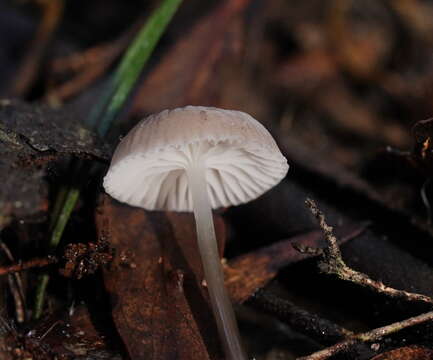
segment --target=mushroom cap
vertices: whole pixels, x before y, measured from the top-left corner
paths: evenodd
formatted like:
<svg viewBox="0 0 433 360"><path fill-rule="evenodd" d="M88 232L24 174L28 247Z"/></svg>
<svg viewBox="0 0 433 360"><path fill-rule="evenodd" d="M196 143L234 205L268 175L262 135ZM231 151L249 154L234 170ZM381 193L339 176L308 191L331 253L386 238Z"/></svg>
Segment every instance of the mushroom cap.
<svg viewBox="0 0 433 360"><path fill-rule="evenodd" d="M210 107L193 106L163 111L143 119L122 139L116 149L103 183L106 192L119 201L135 206L152 210L193 211L192 197L188 187L188 168L202 166L207 184L208 195L212 208L225 207L248 202L256 198L277 184L286 175L288 168L287 160L281 153L275 141L265 127L252 117L244 112Z"/></svg>

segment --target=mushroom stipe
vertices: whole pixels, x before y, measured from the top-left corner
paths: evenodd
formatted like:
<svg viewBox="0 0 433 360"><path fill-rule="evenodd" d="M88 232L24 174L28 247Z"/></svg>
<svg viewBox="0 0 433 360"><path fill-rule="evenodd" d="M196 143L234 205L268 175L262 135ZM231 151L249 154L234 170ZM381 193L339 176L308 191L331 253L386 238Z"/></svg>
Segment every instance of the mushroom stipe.
<svg viewBox="0 0 433 360"><path fill-rule="evenodd" d="M113 197L122 202L149 210L194 211L197 234L197 240L212 307L221 340L227 359L236 360L247 359L241 343L233 308L224 285L224 278L218 251L212 215L212 209L245 203L258 197L281 181L288 171L288 164L271 135L259 122L246 113L238 111L198 106L187 106L179 109L166 110L143 119L124 137L115 150L110 167L104 179L104 189Z"/></svg>

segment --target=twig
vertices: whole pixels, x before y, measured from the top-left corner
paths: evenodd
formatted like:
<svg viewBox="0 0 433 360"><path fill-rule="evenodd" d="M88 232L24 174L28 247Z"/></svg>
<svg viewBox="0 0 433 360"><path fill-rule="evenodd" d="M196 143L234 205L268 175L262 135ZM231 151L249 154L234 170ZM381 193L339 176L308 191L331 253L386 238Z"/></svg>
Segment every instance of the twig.
<svg viewBox="0 0 433 360"><path fill-rule="evenodd" d="M11 293L14 301L15 307L16 319L18 323L22 323L26 321L25 301L24 297L22 293L22 289L20 286L20 282L17 280L20 279L19 274L15 273L11 273L13 274L8 274L8 282Z"/></svg>
<svg viewBox="0 0 433 360"><path fill-rule="evenodd" d="M8 279L9 287L13 297L15 305L16 319L18 323L22 323L26 320L25 303L25 297L24 293L22 280L20 274L14 273L12 274L8 274ZM14 262L15 261L11 251L6 244L2 241L0 241L0 246L3 251L10 262Z"/></svg>
<svg viewBox="0 0 433 360"><path fill-rule="evenodd" d="M392 297L410 301L416 301L433 304L433 299L428 296L396 289L387 286L381 282L372 279L365 274L352 269L346 265L342 258L340 250L338 246L336 237L333 234L333 228L326 223L324 214L319 210L315 202L307 198L306 203L312 213L318 220L320 226L324 233L327 244L327 248L323 249L322 258L319 264L319 267L322 272L335 275L342 280L349 281L374 291L378 293Z"/></svg>
<svg viewBox="0 0 433 360"><path fill-rule="evenodd" d="M44 258L35 258L28 261L22 262L0 267L0 276L19 272L33 268L38 268L47 266L58 262L57 258L53 256L49 256Z"/></svg>
<svg viewBox="0 0 433 360"><path fill-rule="evenodd" d="M341 341L355 334L352 332L328 320L300 308L289 301L272 294L272 292L261 289L254 294L248 301L248 304L266 313L274 316L294 329L311 337L320 343L325 344L333 344L337 341Z"/></svg>
<svg viewBox="0 0 433 360"><path fill-rule="evenodd" d="M328 358L348 349L352 346L360 342L371 342L379 340L384 337L399 331L403 329L424 323L433 320L433 311L426 313L398 322L396 322L386 326L374 329L370 331L356 335L353 337L322 350L308 356L299 358L298 360L323 360Z"/></svg>

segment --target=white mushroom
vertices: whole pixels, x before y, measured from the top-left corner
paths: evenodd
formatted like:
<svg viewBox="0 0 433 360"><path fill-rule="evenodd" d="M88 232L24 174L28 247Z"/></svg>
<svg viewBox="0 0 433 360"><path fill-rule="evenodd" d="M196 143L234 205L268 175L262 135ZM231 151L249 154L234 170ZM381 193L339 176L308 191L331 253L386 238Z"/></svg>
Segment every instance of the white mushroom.
<svg viewBox="0 0 433 360"><path fill-rule="evenodd" d="M115 152L108 172L104 179L104 189L112 196L120 201L149 210L165 210L194 212L196 223L198 245L201 254L205 277L217 325L227 358L234 360L246 359L241 343L233 310L224 285L224 278L217 246L211 209L244 203L256 198L281 181L288 171L288 164L269 132L258 122L248 114L239 111L197 106L189 106L172 110L166 110L142 120L122 139Z"/></svg>

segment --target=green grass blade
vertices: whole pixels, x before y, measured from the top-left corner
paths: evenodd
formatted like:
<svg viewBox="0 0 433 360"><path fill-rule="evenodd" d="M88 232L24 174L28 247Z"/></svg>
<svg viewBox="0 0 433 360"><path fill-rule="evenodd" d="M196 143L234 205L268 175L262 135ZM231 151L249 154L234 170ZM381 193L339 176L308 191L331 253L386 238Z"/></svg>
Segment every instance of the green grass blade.
<svg viewBox="0 0 433 360"><path fill-rule="evenodd" d="M73 210L74 209L79 197L79 190L76 188L62 188L59 193L59 199L63 201L63 207L58 213L58 215L53 222L53 227L49 243L49 252L54 251L60 241L62 235L65 227ZM49 281L49 275L45 273L39 277L35 300L33 317L37 319L41 316L44 302L46 289Z"/></svg>
<svg viewBox="0 0 433 360"><path fill-rule="evenodd" d="M92 116L95 122L100 121L97 129L98 133L103 137L111 126L113 120L122 108L127 98L140 74L144 65L148 60L165 29L183 0L165 0L154 12L136 36L132 43L123 57L112 79L111 85L114 91L110 93L104 94L106 98L101 100L105 102L99 109L100 112L96 111Z"/></svg>

